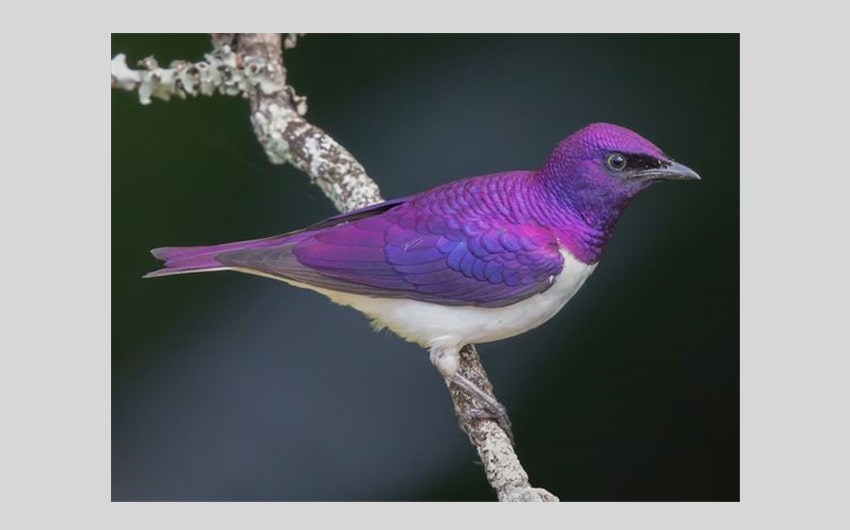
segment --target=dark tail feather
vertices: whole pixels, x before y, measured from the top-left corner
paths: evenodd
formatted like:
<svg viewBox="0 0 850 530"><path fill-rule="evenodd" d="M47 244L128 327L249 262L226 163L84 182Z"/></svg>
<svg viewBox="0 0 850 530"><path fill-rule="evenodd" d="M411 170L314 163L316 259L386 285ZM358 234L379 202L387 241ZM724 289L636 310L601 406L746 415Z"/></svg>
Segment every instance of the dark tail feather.
<svg viewBox="0 0 850 530"><path fill-rule="evenodd" d="M181 274L219 270L226 270L232 268L217 261L216 257L225 252L249 248L270 246L278 243L283 238L279 236L265 239L230 243L208 246L186 247L165 247L154 249L150 252L158 259L164 261L164 268L145 274L143 278L149 278Z"/></svg>
<svg viewBox="0 0 850 530"><path fill-rule="evenodd" d="M166 247L154 249L151 252L156 258L165 262L163 268L146 274L143 278L149 278L179 274L208 271L227 268L215 260L215 256L222 251L213 245L212 247Z"/></svg>

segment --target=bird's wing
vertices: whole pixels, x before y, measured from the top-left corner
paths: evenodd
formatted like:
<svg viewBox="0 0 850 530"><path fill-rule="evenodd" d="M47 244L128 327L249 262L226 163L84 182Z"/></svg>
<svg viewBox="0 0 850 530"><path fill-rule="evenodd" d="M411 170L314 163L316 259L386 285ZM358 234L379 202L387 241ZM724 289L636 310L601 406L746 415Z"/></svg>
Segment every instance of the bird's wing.
<svg viewBox="0 0 850 530"><path fill-rule="evenodd" d="M472 305L486 307L504 307L547 289L564 266L556 238L548 229L533 225L517 225L492 219L476 218L468 214L448 216L418 211L407 202L398 201L338 216L282 239L279 245L243 248L224 252L215 257L216 261L231 267L280 277L322 288L375 297L406 298L446 305Z"/></svg>

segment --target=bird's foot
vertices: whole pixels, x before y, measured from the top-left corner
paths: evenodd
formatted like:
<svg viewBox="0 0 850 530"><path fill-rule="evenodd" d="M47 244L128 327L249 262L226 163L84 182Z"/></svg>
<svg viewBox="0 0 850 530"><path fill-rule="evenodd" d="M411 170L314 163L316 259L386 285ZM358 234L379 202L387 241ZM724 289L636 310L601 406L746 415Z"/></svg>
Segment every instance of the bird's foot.
<svg viewBox="0 0 850 530"><path fill-rule="evenodd" d="M501 403L481 389L470 380L457 372L450 379L451 383L455 384L464 390L484 405L480 408L473 408L465 410L458 418L460 426L463 427L463 423L470 420L478 420L487 419L495 421L499 426L507 435L510 440L512 445L514 445L514 439L511 428L512 426L505 407Z"/></svg>
<svg viewBox="0 0 850 530"><path fill-rule="evenodd" d="M461 388L482 406L468 409L460 414L458 420L462 431L464 423L470 420L494 420L507 435L513 445L514 441L509 418L505 407L492 396L480 388L472 381L459 372L460 361L459 350L432 349L430 355L431 362L443 376L447 382Z"/></svg>

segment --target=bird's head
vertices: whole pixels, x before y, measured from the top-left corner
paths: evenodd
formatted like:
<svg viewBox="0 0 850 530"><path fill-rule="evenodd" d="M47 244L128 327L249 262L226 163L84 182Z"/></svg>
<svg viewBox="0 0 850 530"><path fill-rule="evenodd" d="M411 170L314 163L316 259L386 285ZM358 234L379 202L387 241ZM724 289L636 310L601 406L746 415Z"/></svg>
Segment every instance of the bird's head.
<svg viewBox="0 0 850 530"><path fill-rule="evenodd" d="M540 176L555 195L589 222L595 221L599 228L609 233L622 210L635 195L652 184L664 180L699 180L699 176L691 169L667 157L657 146L631 130L607 123L594 123L579 130L560 142L539 172Z"/></svg>

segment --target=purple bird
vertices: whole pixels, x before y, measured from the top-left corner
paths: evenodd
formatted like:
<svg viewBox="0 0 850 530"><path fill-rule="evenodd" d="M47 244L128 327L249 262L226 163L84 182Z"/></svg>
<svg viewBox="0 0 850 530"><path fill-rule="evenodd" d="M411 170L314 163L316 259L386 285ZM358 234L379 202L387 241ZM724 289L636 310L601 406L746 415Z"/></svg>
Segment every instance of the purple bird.
<svg viewBox="0 0 850 530"><path fill-rule="evenodd" d="M538 170L500 173L458 180L409 197L387 201L331 218L298 231L263 239L199 247L166 247L151 251L166 266L145 276L150 277L219 270L233 270L272 278L319 292L339 304L350 306L370 317L376 329L387 328L407 340L429 349L431 361L445 378L479 397L492 409L503 410L499 404L458 373L459 351L464 345L494 341L521 334L549 320L567 303L597 266L601 253L626 205L638 192L661 180L699 180L695 171L666 157L658 147L629 129L599 122L587 126L561 141Z"/></svg>

